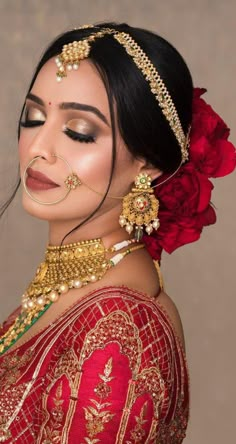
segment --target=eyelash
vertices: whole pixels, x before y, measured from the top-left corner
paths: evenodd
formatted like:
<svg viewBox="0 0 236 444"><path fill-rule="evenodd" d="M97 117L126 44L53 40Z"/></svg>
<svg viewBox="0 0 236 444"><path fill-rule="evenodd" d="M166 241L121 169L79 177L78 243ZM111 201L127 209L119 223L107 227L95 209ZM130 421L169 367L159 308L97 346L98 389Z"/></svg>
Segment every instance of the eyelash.
<svg viewBox="0 0 236 444"><path fill-rule="evenodd" d="M25 128L29 128L38 126L42 126L44 123L44 121L36 120L28 120L24 122L21 121L20 124L20 126Z"/></svg>
<svg viewBox="0 0 236 444"><path fill-rule="evenodd" d="M73 140L76 141L87 143L94 143L95 141L95 137L91 135L87 135L79 133L76 132L68 128L65 128L63 132L69 137ZM24 122L20 121L20 126L24 128L30 128L34 127L41 126L45 123L44 121L32 120L28 120Z"/></svg>
<svg viewBox="0 0 236 444"><path fill-rule="evenodd" d="M78 133L74 131L69 128L65 128L65 129L63 132L71 138L72 140L87 143L91 143L95 142L95 137L91 135L87 135L80 133Z"/></svg>

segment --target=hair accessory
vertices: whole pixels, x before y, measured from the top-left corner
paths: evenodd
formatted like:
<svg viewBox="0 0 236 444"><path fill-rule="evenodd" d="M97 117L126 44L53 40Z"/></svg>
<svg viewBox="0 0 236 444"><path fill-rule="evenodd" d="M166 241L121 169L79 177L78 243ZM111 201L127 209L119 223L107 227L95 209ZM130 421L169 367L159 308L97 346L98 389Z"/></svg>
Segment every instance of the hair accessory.
<svg viewBox="0 0 236 444"><path fill-rule="evenodd" d="M210 179L225 176L234 171L236 166L236 152L235 147L228 139L230 130L222 119L202 97L207 90L195 87L193 97L193 117L190 138L190 158L189 162L181 166L171 181L164 185L165 180L158 184L158 197L160 204L159 216L160 222L160 228L157 233L143 237L143 241L153 259L160 260L163 248L169 254L181 246L198 240L204 227L216 223L216 213L212 201L212 191L214 187Z"/></svg>
<svg viewBox="0 0 236 444"><path fill-rule="evenodd" d="M116 265L126 256L132 252L139 249L144 248L144 244L129 246L136 243L136 239L126 240L118 243L109 248L105 248L101 239L94 239L62 246L48 246L45 256L45 260L39 267L33 280L29 285L22 297L22 308L20 314L4 335L0 339L0 356L9 349L46 311L54 302L58 301L61 295L65 295L70 289L77 289L101 279L108 270ZM108 253L116 252L128 246L125 251L116 254L109 259L105 256Z"/></svg>
<svg viewBox="0 0 236 444"><path fill-rule="evenodd" d="M113 35L116 40L124 47L126 51L132 58L134 62L150 86L151 91L155 97L176 138L181 149L182 157L182 164L188 159L189 137L190 128L185 136L176 108L170 95L162 79L159 74L157 69L142 49L128 33L123 32L119 32L114 29L104 28L81 40L64 45L61 54L58 55L55 60L58 70L56 75L59 82L63 79L62 78L67 76L67 71L76 70L78 69L80 61L88 57L90 52L92 42L98 38L102 38L106 35Z"/></svg>
<svg viewBox="0 0 236 444"><path fill-rule="evenodd" d="M135 227L135 237L137 240L141 240L143 233L143 226L145 226L145 230L148 235L152 234L153 229L157 230L159 227L159 219L157 218L159 206L159 203L154 194L154 192L151 186L151 177L146 173L140 173L135 180L135 186L129 194L124 197L123 202L123 208L122 213L119 218L119 222L122 227L125 227L126 230L130 235Z"/></svg>

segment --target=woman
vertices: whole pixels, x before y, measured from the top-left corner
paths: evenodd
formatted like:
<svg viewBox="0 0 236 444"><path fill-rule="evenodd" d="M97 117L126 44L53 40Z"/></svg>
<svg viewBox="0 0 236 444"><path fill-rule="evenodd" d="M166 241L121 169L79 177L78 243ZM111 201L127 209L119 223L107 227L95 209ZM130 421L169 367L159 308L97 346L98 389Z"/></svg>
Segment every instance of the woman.
<svg viewBox="0 0 236 444"><path fill-rule="evenodd" d="M179 246L198 239L204 225L215 223L215 213L210 203L212 184L208 178L229 174L235 168L235 150L228 140L228 130L224 123L201 98L203 90L193 90L191 75L181 56L168 42L153 33L123 24L105 23L72 30L57 38L46 51L39 63L29 89L20 119L19 136L19 152L24 208L31 214L49 222L49 243L44 260L22 298L22 306L3 324L0 343L0 442L45 443L181 443L185 436L189 411L189 388L182 327L178 312L170 297L164 292L159 265L162 249L171 252Z"/></svg>

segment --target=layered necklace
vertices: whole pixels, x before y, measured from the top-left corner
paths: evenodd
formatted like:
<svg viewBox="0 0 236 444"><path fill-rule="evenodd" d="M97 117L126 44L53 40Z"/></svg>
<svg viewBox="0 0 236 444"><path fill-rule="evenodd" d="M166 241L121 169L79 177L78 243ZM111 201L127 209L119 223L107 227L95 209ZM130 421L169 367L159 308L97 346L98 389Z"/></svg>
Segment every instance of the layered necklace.
<svg viewBox="0 0 236 444"><path fill-rule="evenodd" d="M10 327L0 338L0 356L14 345L21 336L28 331L41 316L47 311L50 306L71 289L77 289L101 279L108 270L118 264L125 256L138 249L144 248L144 244L132 245L138 242L134 239L126 240L118 243L106 249L101 239L94 239L66 245L62 246L48 246L45 255L45 260L40 265L36 272L35 276L22 297L22 304L20 313ZM124 251L116 254L108 260L107 255L124 249L125 247L129 247Z"/></svg>

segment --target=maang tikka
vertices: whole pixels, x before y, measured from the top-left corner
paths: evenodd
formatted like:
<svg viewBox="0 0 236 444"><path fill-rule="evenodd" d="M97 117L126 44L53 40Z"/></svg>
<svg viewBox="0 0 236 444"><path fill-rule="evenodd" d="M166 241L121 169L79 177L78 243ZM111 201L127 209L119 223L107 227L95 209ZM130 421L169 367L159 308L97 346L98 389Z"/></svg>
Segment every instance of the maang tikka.
<svg viewBox="0 0 236 444"><path fill-rule="evenodd" d="M140 173L135 179L135 184L130 193L123 198L123 206L122 213L119 218L119 222L122 227L124 227L129 234L135 229L135 237L138 241L142 239L144 229L149 236L155 228L156 231L159 228L160 224L158 217L159 201L157 200L151 187L151 177L146 173Z"/></svg>

